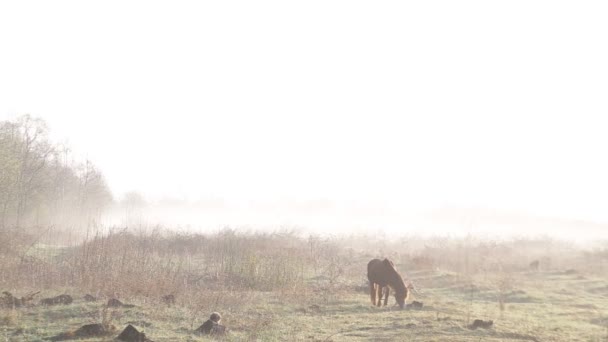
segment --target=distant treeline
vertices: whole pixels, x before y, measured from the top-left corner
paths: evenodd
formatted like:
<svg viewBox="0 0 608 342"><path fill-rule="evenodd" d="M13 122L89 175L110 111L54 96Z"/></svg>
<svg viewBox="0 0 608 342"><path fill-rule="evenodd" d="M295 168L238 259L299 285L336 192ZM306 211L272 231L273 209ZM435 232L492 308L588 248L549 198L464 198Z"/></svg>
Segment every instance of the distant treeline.
<svg viewBox="0 0 608 342"><path fill-rule="evenodd" d="M112 195L101 172L89 161L78 163L74 162L68 147L50 142L48 135L48 127L45 121L26 115L11 121L0 121L0 228L57 225L71 227L93 224L98 221L104 209L112 203Z"/></svg>

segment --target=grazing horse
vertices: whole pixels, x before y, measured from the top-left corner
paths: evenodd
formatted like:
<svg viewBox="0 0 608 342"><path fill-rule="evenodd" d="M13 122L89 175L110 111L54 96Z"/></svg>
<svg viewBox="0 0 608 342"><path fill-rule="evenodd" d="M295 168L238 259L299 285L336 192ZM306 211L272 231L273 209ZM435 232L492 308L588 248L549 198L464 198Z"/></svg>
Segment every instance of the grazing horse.
<svg viewBox="0 0 608 342"><path fill-rule="evenodd" d="M384 302L385 307L387 305L389 293L389 287L395 291L395 299L402 310L405 305L405 301L409 294L409 292L401 276L395 268L393 262L387 259L382 260L378 259L374 259L369 262L367 266L371 300L373 305L381 306L383 293L385 297ZM378 300L376 303L376 298L378 295Z"/></svg>
<svg viewBox="0 0 608 342"><path fill-rule="evenodd" d="M539 260L533 260L529 265L530 270L534 271L538 271L539 270L540 262Z"/></svg>

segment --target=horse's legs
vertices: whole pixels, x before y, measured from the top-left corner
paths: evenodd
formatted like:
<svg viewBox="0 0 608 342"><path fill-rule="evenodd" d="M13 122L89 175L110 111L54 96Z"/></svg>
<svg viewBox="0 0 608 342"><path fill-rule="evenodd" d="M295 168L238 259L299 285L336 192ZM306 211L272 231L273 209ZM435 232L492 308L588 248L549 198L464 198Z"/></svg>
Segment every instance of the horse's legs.
<svg viewBox="0 0 608 342"><path fill-rule="evenodd" d="M379 307L383 306L382 305L383 287L382 286L378 284L377 286L378 290L378 299L377 306Z"/></svg>
<svg viewBox="0 0 608 342"><path fill-rule="evenodd" d="M370 282L370 295L372 303L372 305L376 305L376 284L372 282Z"/></svg>
<svg viewBox="0 0 608 342"><path fill-rule="evenodd" d="M385 290L384 306L387 306L389 294L390 288L387 286L384 288ZM381 298L380 299L381 301Z"/></svg>

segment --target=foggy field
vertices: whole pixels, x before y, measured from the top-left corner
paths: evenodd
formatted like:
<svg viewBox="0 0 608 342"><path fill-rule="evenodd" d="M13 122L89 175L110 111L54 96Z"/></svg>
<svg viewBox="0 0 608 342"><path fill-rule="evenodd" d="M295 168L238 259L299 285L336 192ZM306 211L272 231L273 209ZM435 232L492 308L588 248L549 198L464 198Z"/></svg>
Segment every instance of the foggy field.
<svg viewBox="0 0 608 342"><path fill-rule="evenodd" d="M0 310L0 335L7 341L40 341L90 323L112 324L118 330L107 337L84 338L88 341L106 341L115 337L128 324L132 324L154 341L202 341L211 339L193 333L214 310L223 314L222 322L230 331L223 339L230 341L546 341L607 341L608 335L608 247L583 250L560 241L523 239L488 241L474 238L427 238L405 237L393 240L362 236L323 238L286 231L271 233L248 233L227 229L205 235L151 229L139 232L118 231L90 236L83 242L68 247L43 243L58 236L46 231L29 234L3 233L0 245L0 289L20 297L32 292L42 291L21 308L4 304ZM366 274L367 261L376 257L392 259L403 277L413 282L420 295L409 298L425 303L422 309L399 310L391 294L388 307L371 306ZM39 300L61 294L70 294L75 302L65 305L42 306ZM493 320L492 328L471 330L467 327L476 319ZM134 307L107 308L105 304L112 297ZM162 297L172 293L176 299L175 305L163 303ZM87 294L97 297L96 302L85 302L82 297ZM538 268L529 265L538 260Z"/></svg>
<svg viewBox="0 0 608 342"><path fill-rule="evenodd" d="M608 226L601 218L604 210L595 203L596 215L544 215L545 211L497 209L478 206L436 204L419 206L418 198L428 197L427 189L399 192L386 182L386 200L359 195L349 199L304 196L295 189L290 197L265 197L265 189L253 197L205 197L193 190L192 197L150 197L131 190L116 198L101 169L89 160L78 162L71 154L68 146L51 141L46 121L25 114L13 121L0 121L0 339L7 341L57 341L72 338L94 341L110 341L130 324L154 341L184 341L209 340L209 335L199 336L195 331L215 312L220 312L229 333L213 338L238 341L608 341L608 242L604 240ZM414 284L405 310L399 310L392 295L388 307L372 307L366 267L372 258L390 259L407 284ZM422 309L416 309L415 302L423 302ZM366 186L377 187L374 179Z"/></svg>
<svg viewBox="0 0 608 342"><path fill-rule="evenodd" d="M157 342L196 341L419 341L608 342L608 43L608 1L347 1L10 1L0 1L0 342L118 341ZM381 291L391 288L387 306L374 306L370 288Z"/></svg>

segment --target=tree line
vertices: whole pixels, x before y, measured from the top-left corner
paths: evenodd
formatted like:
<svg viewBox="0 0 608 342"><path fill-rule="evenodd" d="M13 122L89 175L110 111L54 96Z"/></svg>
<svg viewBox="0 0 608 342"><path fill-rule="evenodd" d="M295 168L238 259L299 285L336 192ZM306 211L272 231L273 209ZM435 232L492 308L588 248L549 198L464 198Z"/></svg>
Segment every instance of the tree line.
<svg viewBox="0 0 608 342"><path fill-rule="evenodd" d="M89 161L75 163L68 147L50 141L48 125L44 120L26 114L14 120L0 121L0 228L57 225L72 227L97 224L103 212L113 201L112 195L101 171Z"/></svg>

